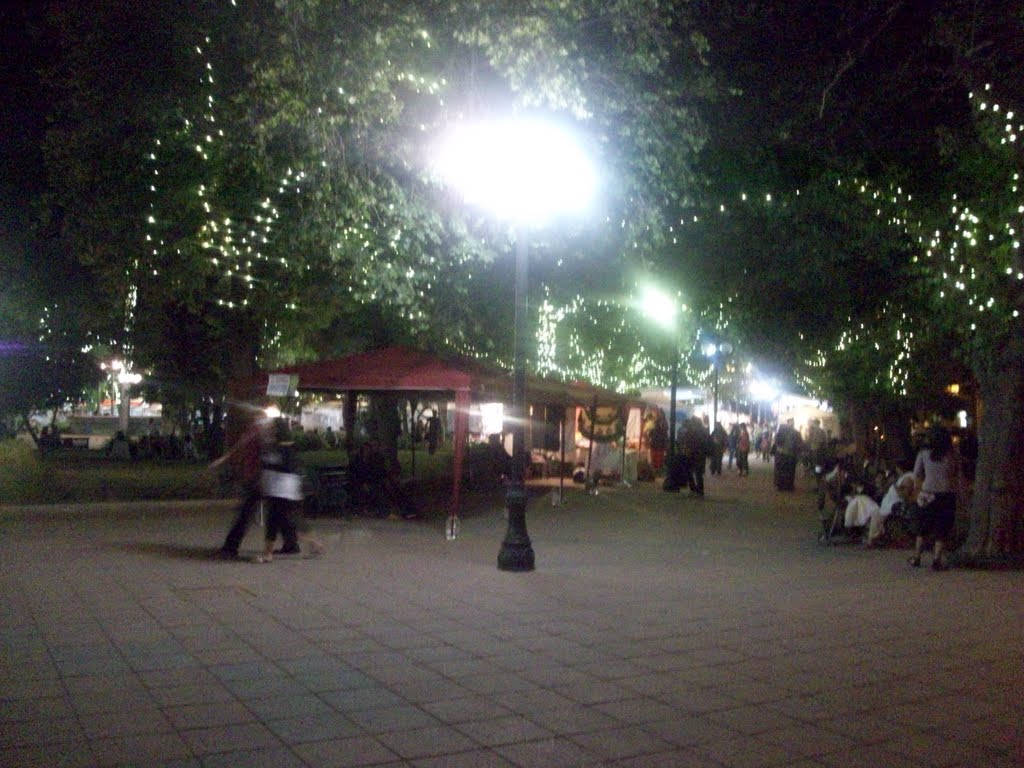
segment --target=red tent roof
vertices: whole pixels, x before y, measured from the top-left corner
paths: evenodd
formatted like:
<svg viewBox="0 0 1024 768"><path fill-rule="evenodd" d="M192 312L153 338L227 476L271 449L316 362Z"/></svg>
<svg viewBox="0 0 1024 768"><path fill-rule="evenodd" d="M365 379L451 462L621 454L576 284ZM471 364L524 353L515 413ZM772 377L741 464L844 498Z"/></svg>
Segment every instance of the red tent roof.
<svg viewBox="0 0 1024 768"><path fill-rule="evenodd" d="M397 346L351 355L341 358L281 368L268 373L297 375L299 391L325 391L330 392L353 391L468 391L474 399L510 400L512 380L510 372L468 357L453 355L433 355L413 348ZM641 404L639 399L580 382L568 383L530 376L527 381L528 400L590 405L596 400L600 404ZM259 378L264 390L268 379L265 374Z"/></svg>

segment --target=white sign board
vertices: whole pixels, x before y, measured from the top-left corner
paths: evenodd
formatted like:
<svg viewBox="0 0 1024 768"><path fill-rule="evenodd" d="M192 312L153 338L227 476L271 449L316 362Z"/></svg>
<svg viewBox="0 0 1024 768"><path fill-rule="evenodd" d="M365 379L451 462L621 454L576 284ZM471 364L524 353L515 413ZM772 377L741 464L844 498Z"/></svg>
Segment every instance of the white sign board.
<svg viewBox="0 0 1024 768"><path fill-rule="evenodd" d="M267 396L287 397L294 393L298 383L298 377L286 374L270 374L268 378Z"/></svg>

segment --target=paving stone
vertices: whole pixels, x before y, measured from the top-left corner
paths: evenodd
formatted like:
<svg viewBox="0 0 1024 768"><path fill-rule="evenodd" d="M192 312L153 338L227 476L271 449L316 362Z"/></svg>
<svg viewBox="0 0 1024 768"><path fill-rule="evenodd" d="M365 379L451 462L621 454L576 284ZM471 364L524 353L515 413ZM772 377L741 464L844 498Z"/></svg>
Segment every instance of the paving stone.
<svg viewBox="0 0 1024 768"><path fill-rule="evenodd" d="M907 568L901 551L821 548L813 541L818 523L808 487L783 495L772 490L770 467L756 463L749 478L711 477L703 503L651 487L602 489L596 498L569 488L564 507L528 506L538 570L512 575L495 569L495 549L507 526L500 497L466 512L459 540L445 542L439 523L321 519L316 528L332 545L324 558L275 563L272 569L182 557L174 553L209 550L223 538L227 513L193 503L168 511L142 504L108 515L58 508L40 520L5 510L0 525L5 544L0 627L0 765L161 765L169 767L291 765L483 768L582 766L726 768L843 766L954 768L1016 768L1024 763L1020 693L1024 685L1024 615L1010 608L1024 581L1019 573L920 573ZM58 568L37 558L41 544L54 553L75 553ZM245 547L259 549L259 530L252 531Z"/></svg>
<svg viewBox="0 0 1024 768"><path fill-rule="evenodd" d="M398 756L373 737L358 737L316 742L298 745L295 750L306 763L323 768L352 768L369 765L386 764L397 760Z"/></svg>
<svg viewBox="0 0 1024 768"><path fill-rule="evenodd" d="M156 768L180 760L191 760L192 753L181 737L175 733L145 733L97 739L90 742L97 766L121 766L126 765Z"/></svg>
<svg viewBox="0 0 1024 768"><path fill-rule="evenodd" d="M548 738L552 736L552 732L519 715L509 716L465 722L458 725L458 730L471 738L477 743L484 746L492 747L497 745Z"/></svg>
<svg viewBox="0 0 1024 768"><path fill-rule="evenodd" d="M98 763L88 743L83 741L70 741L68 742L9 748L0 748L0 764L6 768L52 768L57 765L63 768L91 768Z"/></svg>
<svg viewBox="0 0 1024 768"><path fill-rule="evenodd" d="M462 752L476 748L477 743L453 727L447 726L434 726L429 728L395 731L381 734L378 738L382 744L403 758L408 759L443 755Z"/></svg>

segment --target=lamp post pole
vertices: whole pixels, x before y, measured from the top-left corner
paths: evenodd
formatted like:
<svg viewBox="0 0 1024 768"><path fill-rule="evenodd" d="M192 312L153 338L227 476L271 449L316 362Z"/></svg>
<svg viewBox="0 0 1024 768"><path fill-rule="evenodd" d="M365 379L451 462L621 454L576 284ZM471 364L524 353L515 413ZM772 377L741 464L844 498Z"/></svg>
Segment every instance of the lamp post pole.
<svg viewBox="0 0 1024 768"><path fill-rule="evenodd" d="M484 119L453 126L434 154L435 163L450 186L461 191L471 204L478 205L515 225L515 302L512 397L511 406L513 442L512 477L507 487L506 502L508 517L507 531L498 555L498 568L507 571L533 571L536 561L525 523L526 500L525 477L527 464L525 447L528 235L528 224L543 225L556 216L582 214L590 206L597 181L596 171L577 140L565 128L549 120L527 116L514 119Z"/></svg>
<svg viewBox="0 0 1024 768"><path fill-rule="evenodd" d="M525 350L528 303L527 290L528 258L528 244L524 233L525 227L518 227L516 233L516 250L514 291L515 299L512 408L513 438L512 477L507 487L506 504L508 521L507 530L498 555L498 566L499 570L520 572L535 570L535 556L526 526L526 516L527 497L525 485L526 454L525 447L526 389L526 358Z"/></svg>
<svg viewBox="0 0 1024 768"><path fill-rule="evenodd" d="M676 422L679 360L679 350L678 345L674 345L670 396L669 439L669 456L674 457L676 450Z"/></svg>
<svg viewBox="0 0 1024 768"><path fill-rule="evenodd" d="M732 344L726 343L717 343L705 347L705 352L712 362L713 368L713 414L710 429L714 429L717 419L719 392L719 369L722 357L730 355L733 351Z"/></svg>
<svg viewBox="0 0 1024 768"><path fill-rule="evenodd" d="M713 431L717 422L718 401L719 393L719 354L716 350L713 362L714 367L713 380L713 417L710 427Z"/></svg>

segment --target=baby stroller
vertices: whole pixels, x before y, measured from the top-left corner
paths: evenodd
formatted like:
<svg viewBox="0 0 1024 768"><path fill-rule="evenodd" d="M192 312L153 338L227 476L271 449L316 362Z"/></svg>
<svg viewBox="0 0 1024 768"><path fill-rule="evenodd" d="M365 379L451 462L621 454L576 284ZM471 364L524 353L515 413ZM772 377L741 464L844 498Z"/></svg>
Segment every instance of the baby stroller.
<svg viewBox="0 0 1024 768"><path fill-rule="evenodd" d="M848 496L853 490L849 478L848 469L844 463L838 463L830 472L824 475L818 485L817 506L821 527L818 537L819 544L830 545L845 543L852 543L860 539L860 532L845 528L845 513L848 502Z"/></svg>
<svg viewBox="0 0 1024 768"><path fill-rule="evenodd" d="M865 525L846 526L847 510L853 505L861 505L865 507L877 506L879 500L874 483L857 479L852 476L850 464L846 461L839 461L829 474L825 474L818 486L817 505L821 526L818 541L823 545L853 544L863 542L865 534ZM854 507L852 517L862 520L868 516Z"/></svg>

